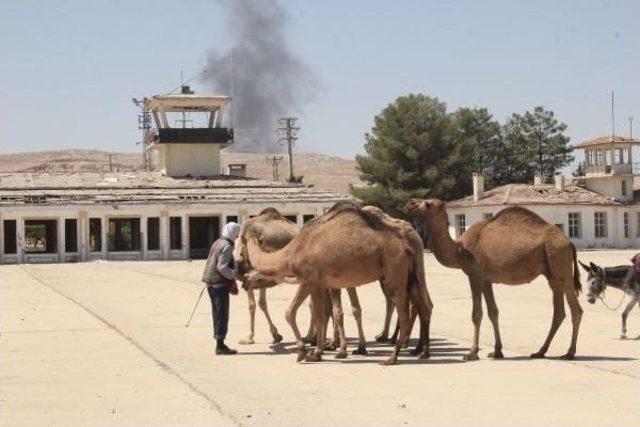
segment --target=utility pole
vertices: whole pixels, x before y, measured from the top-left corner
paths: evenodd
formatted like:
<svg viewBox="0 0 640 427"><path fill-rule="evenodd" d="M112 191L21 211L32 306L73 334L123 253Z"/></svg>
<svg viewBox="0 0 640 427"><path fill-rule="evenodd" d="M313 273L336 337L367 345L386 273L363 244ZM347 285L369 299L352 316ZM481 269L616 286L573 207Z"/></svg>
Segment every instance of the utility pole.
<svg viewBox="0 0 640 427"><path fill-rule="evenodd" d="M279 170L278 172L279 163L283 160L283 156L273 155L272 156L268 156L266 157L267 163L271 164L273 172L273 181L278 183L279 179Z"/></svg>
<svg viewBox="0 0 640 427"><path fill-rule="evenodd" d="M287 146L288 153L289 159L289 182L293 182L295 178L293 166L293 153L292 149L293 145L298 138L297 133L300 129L300 127L296 127L295 125L297 118L295 117L283 117L278 120L279 127L278 130L283 136L278 140L281 142L286 142Z"/></svg>
<svg viewBox="0 0 640 427"><path fill-rule="evenodd" d="M142 131L142 141L138 142L142 147L142 153L143 167L144 171L149 171L151 168L151 164L150 153L148 149L148 137L151 131L151 115L146 105L148 98L144 97L141 101L136 98L132 98L132 102L141 109L138 115L138 129Z"/></svg>
<svg viewBox="0 0 640 427"><path fill-rule="evenodd" d="M107 156L109 159L109 172L112 173L113 171L112 160L113 154L108 154Z"/></svg>
<svg viewBox="0 0 640 427"><path fill-rule="evenodd" d="M629 139L633 139L633 117L630 116L628 119L629 119Z"/></svg>

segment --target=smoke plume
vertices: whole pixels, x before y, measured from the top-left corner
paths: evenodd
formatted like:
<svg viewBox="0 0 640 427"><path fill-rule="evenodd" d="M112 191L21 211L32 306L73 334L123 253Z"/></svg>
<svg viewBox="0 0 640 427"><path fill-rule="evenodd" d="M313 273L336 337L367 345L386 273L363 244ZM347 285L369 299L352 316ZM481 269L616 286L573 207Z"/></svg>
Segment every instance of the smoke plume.
<svg viewBox="0 0 640 427"><path fill-rule="evenodd" d="M222 2L227 14L227 23L234 48L224 52L213 49L207 53L206 73L203 78L218 94L230 94L233 90L234 104L235 149L241 151L266 152L277 152L281 150L276 131L278 118L284 115L299 114L306 103L313 99L319 87L315 74L290 50L284 33L288 17L285 10L278 0L227 0Z"/></svg>

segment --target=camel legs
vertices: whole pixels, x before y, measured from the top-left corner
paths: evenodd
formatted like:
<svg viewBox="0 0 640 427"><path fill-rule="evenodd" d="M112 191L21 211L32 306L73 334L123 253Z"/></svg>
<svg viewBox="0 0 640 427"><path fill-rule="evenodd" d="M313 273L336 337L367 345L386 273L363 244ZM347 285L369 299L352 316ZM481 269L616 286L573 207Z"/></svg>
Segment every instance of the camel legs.
<svg viewBox="0 0 640 427"><path fill-rule="evenodd" d="M399 334L391 355L385 361L381 362L384 365L391 365L396 363L400 351L402 347L402 343L404 343L407 337L409 322L409 300L406 292L403 288L402 290L398 290L394 293L393 297L397 312L399 327Z"/></svg>
<svg viewBox="0 0 640 427"><path fill-rule="evenodd" d="M382 331L378 335L374 336L377 342L389 342L389 330L390 326L391 318L394 308L394 304L383 282L380 280L380 286L382 291L385 298L386 310L384 323Z"/></svg>
<svg viewBox="0 0 640 427"><path fill-rule="evenodd" d="M431 313L431 309L427 301L428 299L426 294L423 289L417 286L413 286L410 288L411 308L411 317L408 326L407 335L405 341L406 342L411 333L412 326L415 321L416 315L418 315L420 320L420 338L416 347L412 354L417 355L421 358L429 358L430 354L429 332Z"/></svg>
<svg viewBox="0 0 640 427"><path fill-rule="evenodd" d="M481 323L483 314L482 309L482 281L476 278L470 278L469 279L471 289L473 306L472 311L472 320L474 327L474 333L472 346L468 354L463 357L463 359L469 361L474 360L478 360L479 342L479 336Z"/></svg>
<svg viewBox="0 0 640 427"><path fill-rule="evenodd" d="M570 346L566 354L562 356L563 359L568 360L574 359L576 351L578 333L583 311L580 305L575 291L572 286L567 286L564 293L570 309L572 318L572 337ZM568 283L572 283L570 280Z"/></svg>
<svg viewBox="0 0 640 427"><path fill-rule="evenodd" d="M483 295L487 308L488 316L493 325L495 340L494 351L487 355L492 358L499 359L504 358L502 351L502 344L500 335L498 318L499 312L493 291L492 283L486 281L483 288Z"/></svg>
<svg viewBox="0 0 640 427"><path fill-rule="evenodd" d="M311 356L307 357L307 361L315 361L313 362L321 361L321 357L325 346L325 309L326 297L324 288L319 290L315 289L311 292L311 297L313 305L313 312L315 323L315 327L317 335L317 344L314 352Z"/></svg>
<svg viewBox="0 0 640 427"><path fill-rule="evenodd" d="M563 290L552 286L553 298L553 307L554 311L550 330L546 339L539 351L531 355L532 358L542 358L544 357L555 334L565 317L564 300L563 301L564 294Z"/></svg>
<svg viewBox="0 0 640 427"><path fill-rule="evenodd" d="M347 345L344 327L344 314L341 301L341 289L331 289L330 291L331 304L333 312L334 324L334 329L338 330L339 350L335 357L335 358L340 359L347 357L347 350L346 352Z"/></svg>
<svg viewBox="0 0 640 427"><path fill-rule="evenodd" d="M283 338L281 334L279 334L277 328L273 322L268 311L268 308L266 296L267 288L261 288L259 294L258 306L264 314L267 321L269 325L270 332L273 338L273 343L276 344L282 341Z"/></svg>
<svg viewBox="0 0 640 427"><path fill-rule="evenodd" d="M355 288L347 288L347 292L349 297L352 309L352 314L355 319L357 325L358 331L358 348L353 351L353 354L367 355L366 345L366 341L363 328L362 321L362 311L357 292Z"/></svg>
<svg viewBox="0 0 640 427"><path fill-rule="evenodd" d="M627 330L627 319L628 315L638 301L640 301L640 295L635 295L632 299L627 306L623 312L621 317L622 319L622 324L621 339L625 339L627 338L626 334Z"/></svg>
<svg viewBox="0 0 640 427"><path fill-rule="evenodd" d="M301 285L297 289L295 294L290 304L285 313L285 317L293 332L296 340L296 345L303 350L305 342L301 336L296 320L297 311L309 294L309 289Z"/></svg>
<svg viewBox="0 0 640 427"><path fill-rule="evenodd" d="M248 301L248 305L250 317L250 332L247 338L240 340L239 344L244 345L254 344L255 322L255 317L256 305L255 298L254 289L250 288L247 291Z"/></svg>

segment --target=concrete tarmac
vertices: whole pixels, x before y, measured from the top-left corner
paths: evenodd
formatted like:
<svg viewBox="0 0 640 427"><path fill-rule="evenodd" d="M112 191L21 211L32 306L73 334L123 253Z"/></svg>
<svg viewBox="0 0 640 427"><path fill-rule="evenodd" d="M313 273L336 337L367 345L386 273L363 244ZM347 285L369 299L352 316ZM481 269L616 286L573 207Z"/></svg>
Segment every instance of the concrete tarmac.
<svg viewBox="0 0 640 427"><path fill-rule="evenodd" d="M637 426L640 419L640 340L620 340L620 313L610 312L600 301L593 305L580 298L584 313L575 361L558 360L569 345L571 326L569 312L548 353L548 359L532 360L527 356L539 348L547 334L552 314L552 294L542 277L530 284L514 287L494 284L506 359L490 360L486 356L493 346L493 332L485 310L482 328L480 362L461 362L472 338L471 299L466 277L460 271L444 268L429 254L425 255L428 286L435 306L432 324L432 359L420 361L403 351L398 366L379 366L392 347L373 342L383 323L384 301L377 283L358 288L370 354L337 361L329 351L321 363L296 363L292 336L283 314L294 292L294 285L282 285L268 291L270 311L285 341L273 346L262 312L256 311L256 345L242 346L237 343L249 333L246 293L232 298L229 344L241 352L235 357L214 356L209 300L205 294L189 329L184 326L201 288L199 281L204 262L98 262L81 264L0 266L0 426L150 425L454 425ZM609 265L627 264L632 251L596 251L579 253L580 260ZM640 336L640 309L636 308L629 317L629 338ZM355 339L356 331L346 294L343 298L347 334ZM614 289L607 291L606 302L615 307L622 295ZM301 329L306 330L309 316L304 304L298 316Z"/></svg>

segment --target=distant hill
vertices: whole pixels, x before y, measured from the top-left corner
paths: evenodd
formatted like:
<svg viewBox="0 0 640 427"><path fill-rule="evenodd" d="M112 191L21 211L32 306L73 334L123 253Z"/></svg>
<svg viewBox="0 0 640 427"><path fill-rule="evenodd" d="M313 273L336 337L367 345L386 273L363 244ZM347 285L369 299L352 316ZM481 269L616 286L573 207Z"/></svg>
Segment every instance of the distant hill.
<svg viewBox="0 0 640 427"><path fill-rule="evenodd" d="M67 150L32 152L9 154L0 154L0 172L36 172L40 171L63 172L70 172L109 171L109 155L114 170L121 171L130 171L141 170L141 155L136 153L121 153L92 150L75 150ZM356 167L356 162L352 160L313 153L296 153L294 157L294 168L296 175L303 175L306 183L311 184L318 188L332 190L344 194L348 192L349 184L360 184ZM247 176L268 180L272 180L272 167L266 161L266 154L254 153L227 152L223 151L221 156L222 170L226 172L226 166L230 163L247 163ZM285 156L279 166L279 174L281 182L288 177L288 162Z"/></svg>

